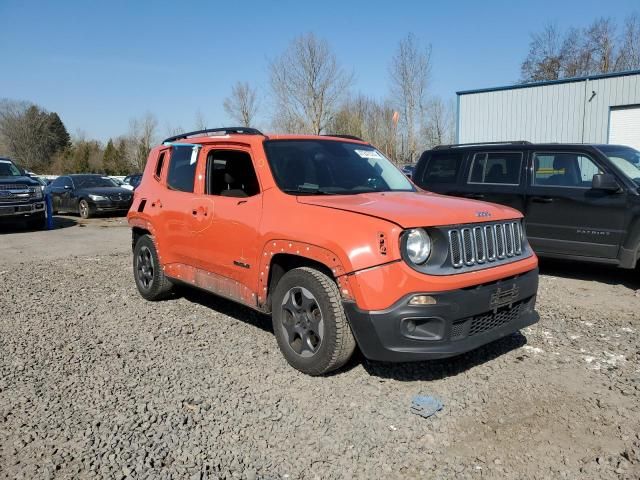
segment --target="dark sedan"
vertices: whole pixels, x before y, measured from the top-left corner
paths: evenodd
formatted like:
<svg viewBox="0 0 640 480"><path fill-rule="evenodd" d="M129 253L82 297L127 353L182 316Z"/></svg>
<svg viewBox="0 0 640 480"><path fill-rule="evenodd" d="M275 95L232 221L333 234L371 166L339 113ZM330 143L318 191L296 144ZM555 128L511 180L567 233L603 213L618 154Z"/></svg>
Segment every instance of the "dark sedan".
<svg viewBox="0 0 640 480"><path fill-rule="evenodd" d="M51 195L54 213L77 213L83 218L88 218L98 213L104 213L108 212L123 213L127 212L132 203L133 193L129 190L119 187L110 177L94 174L78 174L72 175L60 176L47 186L46 191Z"/></svg>

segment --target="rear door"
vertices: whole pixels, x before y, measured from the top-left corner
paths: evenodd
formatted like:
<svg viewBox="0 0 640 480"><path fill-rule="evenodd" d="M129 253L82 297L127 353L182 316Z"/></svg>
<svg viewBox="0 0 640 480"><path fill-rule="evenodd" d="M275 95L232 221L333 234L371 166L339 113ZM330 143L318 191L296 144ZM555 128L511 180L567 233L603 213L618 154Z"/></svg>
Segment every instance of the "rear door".
<svg viewBox="0 0 640 480"><path fill-rule="evenodd" d="M523 212L525 207L525 184L526 152L522 150L504 150L502 151L474 151L470 153L465 164L464 174L460 188L459 195L467 198L476 199L508 206Z"/></svg>
<svg viewBox="0 0 640 480"><path fill-rule="evenodd" d="M612 173L606 171L606 166L597 156L585 151L557 151L544 149L532 153L530 165L530 177L526 200L525 217L529 241L536 252L542 254L569 255L612 259L617 257L618 250L624 234L626 201L626 192L614 193L591 189L593 175L600 173Z"/></svg>

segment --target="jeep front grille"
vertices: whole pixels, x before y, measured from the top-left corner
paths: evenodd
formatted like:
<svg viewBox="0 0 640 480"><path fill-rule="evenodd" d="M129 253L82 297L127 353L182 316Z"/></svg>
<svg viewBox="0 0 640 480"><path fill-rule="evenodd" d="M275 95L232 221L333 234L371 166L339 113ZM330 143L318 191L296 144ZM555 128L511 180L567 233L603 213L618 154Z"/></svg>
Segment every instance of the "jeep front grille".
<svg viewBox="0 0 640 480"><path fill-rule="evenodd" d="M491 224L473 225L450 229L448 233L451 264L455 268L469 267L502 260L521 255L523 250L523 239L521 221L512 221Z"/></svg>

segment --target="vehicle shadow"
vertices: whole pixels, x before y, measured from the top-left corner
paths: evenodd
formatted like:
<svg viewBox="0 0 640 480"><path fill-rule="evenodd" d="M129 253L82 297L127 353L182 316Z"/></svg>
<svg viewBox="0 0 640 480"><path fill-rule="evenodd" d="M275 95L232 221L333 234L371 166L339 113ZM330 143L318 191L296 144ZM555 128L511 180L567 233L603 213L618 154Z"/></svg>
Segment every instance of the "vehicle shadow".
<svg viewBox="0 0 640 480"><path fill-rule="evenodd" d="M540 258L539 261L540 274L553 276L570 279L590 281L595 281L612 285L621 285L631 289L640 289L640 276L638 268L631 270L618 268L614 266L588 263L584 262L574 262L566 260Z"/></svg>
<svg viewBox="0 0 640 480"><path fill-rule="evenodd" d="M360 364L371 376L402 381L433 381L455 376L499 357L507 353L522 347L528 342L526 338L520 331L461 355L444 359L414 362L392 363L370 361L364 358L359 351L340 371L349 370ZM525 356L518 356L515 361L522 361Z"/></svg>
<svg viewBox="0 0 640 480"><path fill-rule="evenodd" d="M177 285L175 294L189 301L203 306L230 317L261 329L267 332L272 332L271 317L236 302L214 294L184 285Z"/></svg>
<svg viewBox="0 0 640 480"><path fill-rule="evenodd" d="M369 375L402 381L431 381L457 375L477 366L493 360L509 352L522 347L528 342L526 338L520 331L462 355L445 359L416 362L390 363L386 362L378 362L367 360L357 348L352 357L345 366L333 372L328 373L327 376L339 375L362 365ZM176 285L174 297L181 297L188 301L193 302L240 321L261 329L266 332L273 333L272 324L270 315L263 314L241 304L207 292L193 288L188 285ZM516 357L516 361L521 361L524 357Z"/></svg>
<svg viewBox="0 0 640 480"><path fill-rule="evenodd" d="M47 229L38 229L30 228L27 222L21 221L13 224L0 224L0 235L6 234L36 232L40 231L45 233ZM71 227L77 225L78 221L72 218L55 216L53 218L53 230Z"/></svg>

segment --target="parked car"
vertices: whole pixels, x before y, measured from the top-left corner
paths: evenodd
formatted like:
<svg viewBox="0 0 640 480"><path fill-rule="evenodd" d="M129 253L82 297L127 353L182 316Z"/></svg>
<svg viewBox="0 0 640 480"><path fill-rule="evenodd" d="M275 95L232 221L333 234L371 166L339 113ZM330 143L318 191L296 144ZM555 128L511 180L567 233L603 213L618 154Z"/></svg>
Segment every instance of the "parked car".
<svg viewBox="0 0 640 480"><path fill-rule="evenodd" d="M169 138L150 152L142 182L136 191L128 217L132 232L134 278L140 294L149 301L165 298L177 282L197 287L272 315L273 327L281 353L294 368L315 376L340 367L348 360L357 344L367 359L401 361L448 357L465 352L516 331L539 320L534 308L538 281L537 258L529 246L521 228L521 214L510 208L421 192L373 146L356 139L325 136L264 135L257 130L245 128L222 128L189 133Z"/></svg>
<svg viewBox="0 0 640 480"><path fill-rule="evenodd" d="M525 215L527 237L536 253L541 256L611 264L624 268L635 268L640 257L640 152L630 147L615 145L577 144L532 144L525 141L495 144L454 145L439 147L424 153L419 160L413 180L420 187L430 191L502 204L520 211Z"/></svg>
<svg viewBox="0 0 640 480"><path fill-rule="evenodd" d="M413 173L415 168L415 165L413 164L406 164L408 165L404 165L401 170L408 178L412 178Z"/></svg>
<svg viewBox="0 0 640 480"><path fill-rule="evenodd" d="M0 221L12 224L25 221L29 227L41 229L46 227L46 210L42 186L35 180L27 175L25 171L20 168L8 158L0 158Z"/></svg>
<svg viewBox="0 0 640 480"><path fill-rule="evenodd" d="M142 174L132 174L134 175L129 175L124 178L122 187L125 188L129 190L135 190L135 188L137 188L140 183L142 178Z"/></svg>
<svg viewBox="0 0 640 480"><path fill-rule="evenodd" d="M83 218L88 218L98 213L112 212L117 213L125 213L131 205L133 196L132 192L119 186L110 178L102 175L92 174L74 174L57 177L45 190L51 194L54 213L77 213Z"/></svg>

